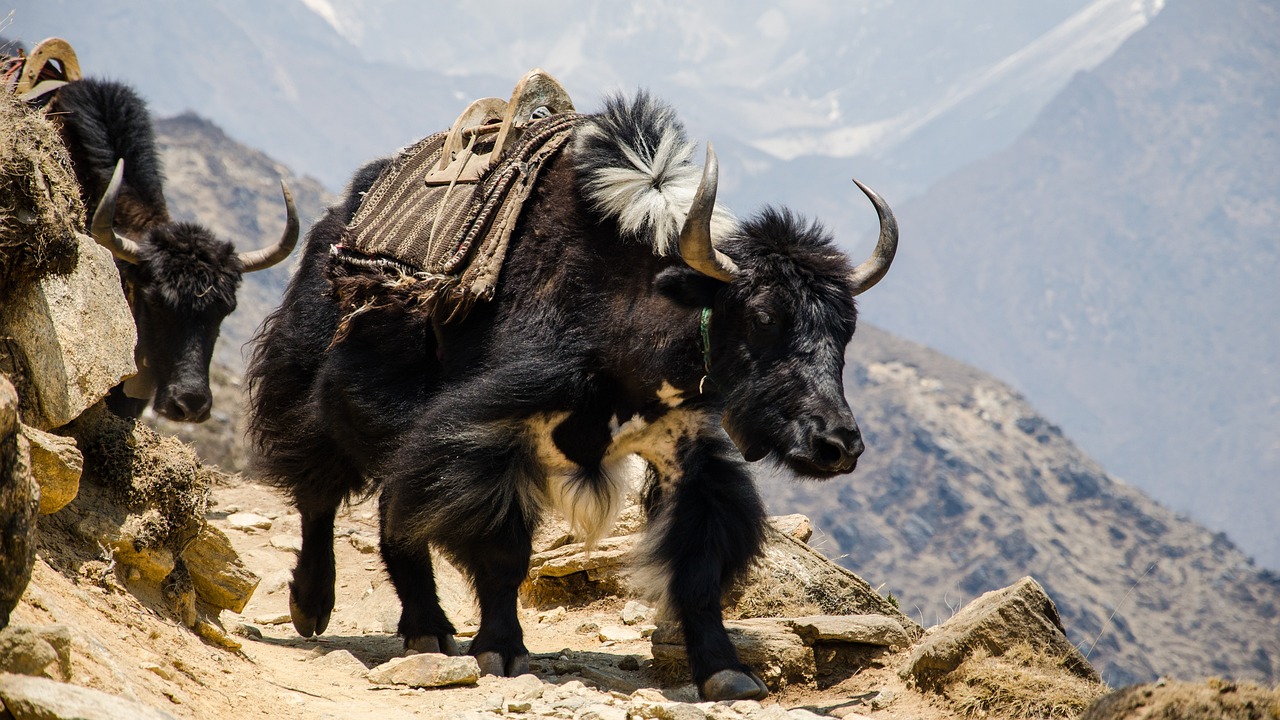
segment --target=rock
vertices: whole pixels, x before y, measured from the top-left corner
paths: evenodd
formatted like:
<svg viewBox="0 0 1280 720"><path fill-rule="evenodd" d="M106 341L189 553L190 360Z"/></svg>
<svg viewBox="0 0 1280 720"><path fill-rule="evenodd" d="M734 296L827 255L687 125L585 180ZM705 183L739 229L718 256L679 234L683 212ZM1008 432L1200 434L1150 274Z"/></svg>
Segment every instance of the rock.
<svg viewBox="0 0 1280 720"><path fill-rule="evenodd" d="M628 712L622 708L604 704L597 703L588 705L581 708L575 716L575 720L628 720Z"/></svg>
<svg viewBox="0 0 1280 720"><path fill-rule="evenodd" d="M355 677L362 677L368 674L368 668L348 650L339 649L327 653L310 661L313 665L335 669Z"/></svg>
<svg viewBox="0 0 1280 720"><path fill-rule="evenodd" d="M238 613L242 611L261 579L244 565L225 534L216 527L206 524L183 553L182 557L190 573L197 595L206 602L216 607L228 609Z"/></svg>
<svg viewBox="0 0 1280 720"><path fill-rule="evenodd" d="M743 662L751 666L772 690L776 691L791 684L810 682L814 680L816 669L814 653L785 622L773 619L751 619L725 622L726 629ZM683 634L676 623L660 623L652 637L654 665L660 674L668 678L687 678L689 672Z"/></svg>
<svg viewBox="0 0 1280 720"><path fill-rule="evenodd" d="M200 618L191 625L192 629L198 636L212 644L230 650L238 650L242 649L242 644L233 638L220 627L206 619Z"/></svg>
<svg viewBox="0 0 1280 720"><path fill-rule="evenodd" d="M783 534L794 538L804 543L808 542L813 532L812 524L809 518L802 514L791 514L779 516L771 516L767 520L771 526Z"/></svg>
<svg viewBox="0 0 1280 720"><path fill-rule="evenodd" d="M71 531L86 543L100 544L109 549L117 561L138 571L138 579L157 586L176 568L176 559L171 548L149 544L146 527L159 521L158 513L150 512L135 516L121 517L120 513L107 511L110 506L105 492L96 486L86 485L64 513L53 516L58 521L72 522Z"/></svg>
<svg viewBox="0 0 1280 720"><path fill-rule="evenodd" d="M349 537L350 544L359 552L366 554L374 554L379 552L379 543L376 538L372 538L361 533L352 533Z"/></svg>
<svg viewBox="0 0 1280 720"><path fill-rule="evenodd" d="M150 672L167 681L173 681L173 675L170 671L156 663L148 662L144 662L139 665L140 669Z"/></svg>
<svg viewBox="0 0 1280 720"><path fill-rule="evenodd" d="M790 720L820 720L821 716L803 708L796 708L788 711L787 715Z"/></svg>
<svg viewBox="0 0 1280 720"><path fill-rule="evenodd" d="M614 626L605 626L600 629L598 635L599 639L604 642L612 641L617 642L633 641L642 639L642 635L639 629L626 627Z"/></svg>
<svg viewBox="0 0 1280 720"><path fill-rule="evenodd" d="M567 612L564 606L558 606L550 610L539 613L537 619L539 623L553 623L565 617Z"/></svg>
<svg viewBox="0 0 1280 720"><path fill-rule="evenodd" d="M505 681L504 691L507 696L520 700L525 700L540 697L545 688L541 679L531 673L527 673Z"/></svg>
<svg viewBox="0 0 1280 720"><path fill-rule="evenodd" d="M263 640L263 634L261 629L251 624L241 622L234 625L231 630L232 634L237 636L255 640Z"/></svg>
<svg viewBox="0 0 1280 720"><path fill-rule="evenodd" d="M41 488L40 514L47 515L56 512L69 503L77 495L83 467L83 457L73 439L49 433L24 425L21 431L30 444L31 474Z"/></svg>
<svg viewBox="0 0 1280 720"><path fill-rule="evenodd" d="M172 715L136 702L95 690L67 684L44 678L7 674L0 674L0 702L18 720L118 720L125 717L134 720L174 720Z"/></svg>
<svg viewBox="0 0 1280 720"><path fill-rule="evenodd" d="M1079 720L1141 720L1147 718L1170 718L1238 720L1280 717L1280 687L1269 689L1251 683L1230 681L1213 678L1203 682L1161 681L1122 688L1098 699L1085 710Z"/></svg>
<svg viewBox="0 0 1280 720"><path fill-rule="evenodd" d="M588 573L589 579L597 580L606 574L619 569L623 566L634 544L633 536L604 538L589 553L584 543L571 543L549 551L535 554L531 559L529 577L563 577L580 572Z"/></svg>
<svg viewBox="0 0 1280 720"><path fill-rule="evenodd" d="M272 626L290 623L292 620L290 613L278 613L280 614L262 615L256 616L253 621L259 624Z"/></svg>
<svg viewBox="0 0 1280 720"><path fill-rule="evenodd" d="M848 615L844 616L811 616L784 620L809 646L819 642L835 642L869 644L894 649L901 649L910 646L910 638L900 624L892 618L878 615Z"/></svg>
<svg viewBox="0 0 1280 720"><path fill-rule="evenodd" d="M621 613L621 619L625 625L634 625L647 622L653 617L654 609L644 604L634 600L630 600L625 605Z"/></svg>
<svg viewBox="0 0 1280 720"><path fill-rule="evenodd" d="M19 432L19 399L15 388L4 375L0 375L0 630L6 626L11 612L17 605L29 582L36 549L36 518L40 503L39 490L31 476L29 462L29 442Z"/></svg>
<svg viewBox="0 0 1280 720"><path fill-rule="evenodd" d="M706 720L708 714L701 707L691 704L676 702L654 702L646 700L633 700L628 707L629 714L634 717L658 720Z"/></svg>
<svg viewBox="0 0 1280 720"><path fill-rule="evenodd" d="M253 513L245 512L238 512L230 515L226 518L228 525L233 529L248 532L252 532L256 530L267 530L271 528L273 523L271 519L264 516Z"/></svg>
<svg viewBox="0 0 1280 720"><path fill-rule="evenodd" d="M272 536L270 540L271 546L279 550L299 554L302 546L302 538L297 535L276 534Z"/></svg>
<svg viewBox="0 0 1280 720"><path fill-rule="evenodd" d="M111 253L87 236L78 234L76 267L70 275L51 275L13 289L0 304L0 333L11 337L24 357L29 381L37 398L24 400L24 421L38 429L47 430L65 425L106 396L110 389L135 372L134 357L136 330Z"/></svg>
<svg viewBox="0 0 1280 720"><path fill-rule="evenodd" d="M65 625L55 625L46 626L12 625L0 632L0 666L10 673L33 676L40 675L55 661L63 679L69 679L72 670L71 659L72 641L70 631Z"/></svg>
<svg viewBox="0 0 1280 720"><path fill-rule="evenodd" d="M1100 684L1101 678L1079 651L1067 638L1055 605L1038 583L1029 576L1006 588L986 593L973 601L919 642L912 652L902 676L915 680L922 687L933 689L943 684L945 676L980 649L997 658L1023 642L1034 649L1062 659L1062 667L1084 680Z"/></svg>
<svg viewBox="0 0 1280 720"><path fill-rule="evenodd" d="M764 553L741 586L735 589L728 610L743 617L800 617L812 615L880 615L894 619L913 640L924 632L917 623L902 613L857 575L833 562L801 541L766 526Z"/></svg>
<svg viewBox="0 0 1280 720"><path fill-rule="evenodd" d="M453 685L476 684L480 674L480 669L474 657L468 656L451 657L433 653L421 653L406 657L394 658L388 662L369 670L367 677L370 682L381 684L407 685L414 687L440 687Z"/></svg>

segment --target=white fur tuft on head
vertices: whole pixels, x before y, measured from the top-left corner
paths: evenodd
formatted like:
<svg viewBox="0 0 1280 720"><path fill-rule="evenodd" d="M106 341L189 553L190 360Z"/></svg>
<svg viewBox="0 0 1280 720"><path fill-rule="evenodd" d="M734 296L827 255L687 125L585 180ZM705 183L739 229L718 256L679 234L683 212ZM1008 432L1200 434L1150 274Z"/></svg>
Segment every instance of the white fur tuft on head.
<svg viewBox="0 0 1280 720"><path fill-rule="evenodd" d="M601 215L615 219L623 233L649 243L657 254L665 255L678 251L678 237L701 180L702 170L692 162L697 145L686 137L682 126L671 108L642 93L633 100L611 97L603 111L582 127L575 138L574 153L583 176L583 190ZM738 222L730 211L717 204L712 221L713 243L734 232Z"/></svg>

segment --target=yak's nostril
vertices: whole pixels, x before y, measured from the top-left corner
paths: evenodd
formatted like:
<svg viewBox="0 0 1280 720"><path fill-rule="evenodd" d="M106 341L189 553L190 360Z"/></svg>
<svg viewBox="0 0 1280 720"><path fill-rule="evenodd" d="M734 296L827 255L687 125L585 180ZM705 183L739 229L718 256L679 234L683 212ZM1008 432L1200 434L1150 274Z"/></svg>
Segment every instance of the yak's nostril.
<svg viewBox="0 0 1280 720"><path fill-rule="evenodd" d="M856 427L841 427L816 437L813 444L814 460L819 466L835 470L847 471L852 469L856 464L857 459L864 450L864 444Z"/></svg>
<svg viewBox="0 0 1280 720"><path fill-rule="evenodd" d="M209 394L195 391L181 393L173 397L166 413L171 419L190 422L202 420L208 416L213 401Z"/></svg>
<svg viewBox="0 0 1280 720"><path fill-rule="evenodd" d="M843 466L845 464L846 450L843 445L833 441L829 438L821 438L816 443L814 460L821 466L832 468Z"/></svg>

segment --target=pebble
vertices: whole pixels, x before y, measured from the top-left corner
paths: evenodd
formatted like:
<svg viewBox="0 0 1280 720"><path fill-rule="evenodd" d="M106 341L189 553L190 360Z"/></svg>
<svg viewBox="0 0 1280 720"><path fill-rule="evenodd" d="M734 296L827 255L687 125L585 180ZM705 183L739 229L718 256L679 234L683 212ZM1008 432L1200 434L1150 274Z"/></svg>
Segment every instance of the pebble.
<svg viewBox="0 0 1280 720"><path fill-rule="evenodd" d="M361 533L356 532L349 535L349 543L359 552L365 554L371 554L379 552L379 543L377 539Z"/></svg>
<svg viewBox="0 0 1280 720"><path fill-rule="evenodd" d="M648 621L654 612L652 608L644 604L637 601L632 600L627 602L620 614L621 619L625 625L636 625Z"/></svg>
<svg viewBox="0 0 1280 720"><path fill-rule="evenodd" d="M261 625L280 625L292 622L291 614L286 613L280 613L282 614L264 615L258 616L254 618L254 622Z"/></svg>
<svg viewBox="0 0 1280 720"><path fill-rule="evenodd" d="M237 512L228 516L227 520L229 527L246 532L252 532L256 530L266 530L270 529L273 523L271 519L264 516L252 513L242 512Z"/></svg>
<svg viewBox="0 0 1280 720"><path fill-rule="evenodd" d="M624 709L608 705L598 704L592 704L580 709L576 716L576 720L627 720L629 714Z"/></svg>
<svg viewBox="0 0 1280 720"><path fill-rule="evenodd" d="M538 613L537 617L538 623L548 623L557 621L565 616L567 613L566 609L562 606L558 606L551 610Z"/></svg>
<svg viewBox="0 0 1280 720"><path fill-rule="evenodd" d="M609 641L620 642L640 640L643 637L640 630L634 628L618 626L605 626L600 629L598 636L600 640L605 642Z"/></svg>
<svg viewBox="0 0 1280 720"><path fill-rule="evenodd" d="M434 653L422 653L404 657L394 658L388 662L369 670L367 677L372 683L383 684L408 685L414 687L438 687L463 684L476 684L480 674L479 667L474 657L468 656L451 657Z"/></svg>
<svg viewBox="0 0 1280 720"><path fill-rule="evenodd" d="M270 542L271 546L277 549L297 554L301 552L302 546L302 537L295 535L278 534L271 537Z"/></svg>

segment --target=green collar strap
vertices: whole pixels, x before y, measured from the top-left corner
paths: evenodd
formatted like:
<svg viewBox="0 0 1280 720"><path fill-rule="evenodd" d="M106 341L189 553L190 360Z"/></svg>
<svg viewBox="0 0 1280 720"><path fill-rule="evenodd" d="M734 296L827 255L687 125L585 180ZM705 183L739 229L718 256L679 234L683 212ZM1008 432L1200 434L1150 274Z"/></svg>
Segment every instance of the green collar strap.
<svg viewBox="0 0 1280 720"><path fill-rule="evenodd" d="M705 374L699 384L699 392L703 394L705 382L711 378L711 352L710 329L709 329L712 312L711 307L704 307L701 312L700 323L700 343L703 357ZM716 381L711 380L713 387Z"/></svg>

